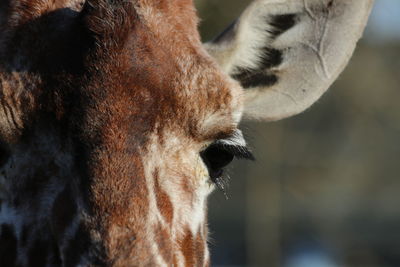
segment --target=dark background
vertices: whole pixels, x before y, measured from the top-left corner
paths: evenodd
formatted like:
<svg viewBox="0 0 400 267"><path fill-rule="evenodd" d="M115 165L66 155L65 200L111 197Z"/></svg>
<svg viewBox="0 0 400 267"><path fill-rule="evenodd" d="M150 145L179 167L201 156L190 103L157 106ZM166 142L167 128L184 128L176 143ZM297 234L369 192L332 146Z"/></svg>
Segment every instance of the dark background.
<svg viewBox="0 0 400 267"><path fill-rule="evenodd" d="M221 192L215 192L210 199L211 252L214 266L273 266L296 267L361 267L400 266L400 58L400 0L377 0L376 5L364 38L358 47L350 64L337 81L318 103L301 115L275 123L243 123L241 127L244 131L257 159L256 163L234 162L232 169L228 201ZM209 40L236 18L250 1L246 0L196 0L202 22L200 28L204 41Z"/></svg>

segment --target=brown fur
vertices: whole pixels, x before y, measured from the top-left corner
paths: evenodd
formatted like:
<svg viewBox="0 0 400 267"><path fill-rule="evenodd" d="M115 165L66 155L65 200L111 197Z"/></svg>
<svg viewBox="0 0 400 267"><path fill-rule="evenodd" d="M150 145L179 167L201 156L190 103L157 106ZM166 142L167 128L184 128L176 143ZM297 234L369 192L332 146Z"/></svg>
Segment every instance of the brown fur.
<svg viewBox="0 0 400 267"><path fill-rule="evenodd" d="M235 129L237 122L233 117L233 112L241 108L238 85L221 73L202 47L197 29L197 18L191 0L87 1L83 7L79 1L20 1L1 3L8 8L0 13L8 18L1 22L0 41L1 53L0 76L1 84L0 91L5 120L0 121L1 138L12 155L25 141L30 148L43 133L57 133L74 159L70 177L59 182L66 187L55 201L48 223L53 226L51 234L45 239L61 246L63 234L72 220L72 213L80 214L81 218L77 232L60 257L72 264L79 264L78 253L88 253L90 261L115 266L152 265L159 263L159 256L168 264L177 263L182 255L187 266L202 266L210 260L205 258L207 230L192 233L185 220L185 210L194 210L199 203L205 202L199 194L199 182L194 175L197 167L187 163L186 159L197 155L205 145L216 138L229 135ZM168 224L164 225L154 222L156 214L152 200L153 194L156 200L155 206ZM62 169L56 169L50 174L44 171L43 181L61 176ZM153 244L157 244L160 255L154 255ZM217 119L211 124L205 122L211 115ZM171 145L171 137L178 139L179 144ZM175 192L167 192L167 185L174 188ZM171 193L182 200L171 199ZM35 166L39 171L48 166ZM15 198L24 199L22 193ZM11 177L12 182L19 177Z"/></svg>
<svg viewBox="0 0 400 267"><path fill-rule="evenodd" d="M192 234L190 230L186 229L183 236L182 240L180 240L180 248L185 258L185 266L197 266L196 260L194 239ZM201 251L197 252L201 254Z"/></svg>
<svg viewBox="0 0 400 267"><path fill-rule="evenodd" d="M159 209L164 218L168 224L171 224L173 220L173 205L168 195L161 188L159 182L159 177L156 170L156 173L154 174L155 190L156 198L157 202L157 206Z"/></svg>

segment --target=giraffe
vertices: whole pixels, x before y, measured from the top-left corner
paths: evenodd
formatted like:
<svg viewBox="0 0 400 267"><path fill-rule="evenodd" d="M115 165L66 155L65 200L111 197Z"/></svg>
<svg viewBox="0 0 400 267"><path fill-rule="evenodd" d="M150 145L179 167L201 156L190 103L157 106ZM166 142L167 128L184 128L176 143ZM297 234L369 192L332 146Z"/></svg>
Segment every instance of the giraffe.
<svg viewBox="0 0 400 267"><path fill-rule="evenodd" d="M0 266L209 266L210 253L207 247L207 196L217 187L223 187L223 169L235 158L253 159L238 125L242 119L272 121L298 114L312 105L330 86L347 64L362 33L373 4L373 0L255 0L232 25L212 41L202 44L197 29L198 21L192 0L0 0Z"/></svg>

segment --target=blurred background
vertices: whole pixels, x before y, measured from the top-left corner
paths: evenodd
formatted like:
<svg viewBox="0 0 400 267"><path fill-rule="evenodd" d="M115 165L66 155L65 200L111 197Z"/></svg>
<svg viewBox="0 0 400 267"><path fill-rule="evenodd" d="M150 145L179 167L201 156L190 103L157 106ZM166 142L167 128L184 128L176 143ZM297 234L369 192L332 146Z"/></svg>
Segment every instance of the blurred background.
<svg viewBox="0 0 400 267"><path fill-rule="evenodd" d="M241 127L244 131L257 159L256 163L236 162L230 170L231 180L228 192L229 200L220 192L215 192L210 199L210 209L211 249L213 266L354 267L400 267L400 35L400 0L377 0L365 35L347 69L318 103L301 115L280 122L268 123L244 123ZM200 27L204 41L209 40L235 19L251 0L196 0L202 22Z"/></svg>

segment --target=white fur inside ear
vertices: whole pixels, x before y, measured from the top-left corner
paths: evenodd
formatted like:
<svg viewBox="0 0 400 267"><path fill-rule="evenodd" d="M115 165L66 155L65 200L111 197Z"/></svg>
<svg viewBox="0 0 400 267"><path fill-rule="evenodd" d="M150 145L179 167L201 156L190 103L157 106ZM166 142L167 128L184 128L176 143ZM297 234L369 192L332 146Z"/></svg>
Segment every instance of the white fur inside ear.
<svg viewBox="0 0 400 267"><path fill-rule="evenodd" d="M347 64L363 31L372 8L373 0L256 0L248 7L230 30L212 42L208 43L206 47L227 73L240 82L245 89L245 118L267 120L277 120L300 113L312 105L329 87L343 70Z"/></svg>

